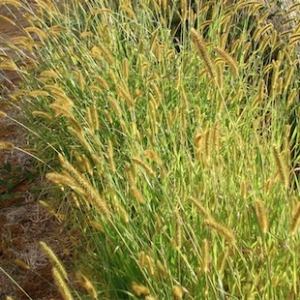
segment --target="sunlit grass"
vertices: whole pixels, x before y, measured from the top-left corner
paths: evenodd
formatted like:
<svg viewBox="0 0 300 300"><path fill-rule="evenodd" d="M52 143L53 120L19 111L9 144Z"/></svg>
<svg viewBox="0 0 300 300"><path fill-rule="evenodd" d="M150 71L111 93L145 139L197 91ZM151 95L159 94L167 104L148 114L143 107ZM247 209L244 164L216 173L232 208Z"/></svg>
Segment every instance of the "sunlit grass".
<svg viewBox="0 0 300 300"><path fill-rule="evenodd" d="M39 41L33 42L37 63L24 79L23 87L11 98L22 99L29 126L37 135L31 137L40 159L53 168L45 177L61 188L67 200L66 221L82 231L82 240L78 241L76 262L79 280L91 298L112 299L227 299L280 299L295 298L299 291L299 236L299 186L294 175L295 159L291 154L292 145L299 148L299 128L290 123L298 102L297 58L294 52L296 32L292 30L285 41L280 40L274 29L267 26L259 16L268 9L252 1L227 6L223 3L185 9L144 0L133 6L128 1L115 8L111 1L94 1L89 2L73 1L65 6L46 1L39 1L41 12L30 30L38 35ZM178 48L174 46L173 35L175 18L190 21L182 26ZM196 23L195 10L200 16ZM191 30L191 23L197 27Z"/></svg>

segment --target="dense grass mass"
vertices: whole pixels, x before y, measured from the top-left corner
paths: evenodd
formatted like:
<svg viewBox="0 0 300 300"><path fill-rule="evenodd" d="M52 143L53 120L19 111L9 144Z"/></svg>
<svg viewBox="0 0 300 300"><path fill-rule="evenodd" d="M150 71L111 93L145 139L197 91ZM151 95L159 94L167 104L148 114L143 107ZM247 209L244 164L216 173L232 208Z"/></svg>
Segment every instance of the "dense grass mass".
<svg viewBox="0 0 300 300"><path fill-rule="evenodd" d="M37 63L24 77L23 87L11 97L22 100L31 132L30 138L38 157L47 167L47 179L60 187L59 194L48 195L49 204L60 195L67 224L81 232L77 245L76 272L88 296L77 293L53 257L54 275L64 298L100 299L296 299L300 292L299 239L298 229L300 220L299 183L296 176L299 146L299 59L295 50L299 44L299 19L290 20L290 30L280 34L268 20L271 9L260 2L230 1L204 2L198 6L181 1L138 1L134 5L129 1L85 1L55 2L38 0L40 11L28 31L39 37L31 41Z"/></svg>

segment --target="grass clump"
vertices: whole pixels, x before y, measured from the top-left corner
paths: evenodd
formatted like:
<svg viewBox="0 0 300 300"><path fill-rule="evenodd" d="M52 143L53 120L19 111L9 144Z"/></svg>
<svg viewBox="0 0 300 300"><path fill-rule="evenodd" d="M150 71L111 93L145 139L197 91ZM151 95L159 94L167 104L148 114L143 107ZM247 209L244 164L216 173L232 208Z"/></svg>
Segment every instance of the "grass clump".
<svg viewBox="0 0 300 300"><path fill-rule="evenodd" d="M188 299L295 298L299 291L299 271L298 203L299 184L293 170L298 162L295 154L299 148L299 129L289 120L298 108L296 92L299 88L296 52L297 26L282 40L276 30L265 21L270 10L260 3L241 1L236 4L221 1L191 7L187 0L178 5L162 1L119 2L94 0L65 2L37 1L40 11L30 30L39 36L35 43L37 65L33 68L34 76L24 76L24 86L11 97L23 99L30 129L37 134L31 137L40 158L53 169L46 178L62 188L68 209L67 221L80 229L84 243L78 241L78 277L92 299Z"/></svg>

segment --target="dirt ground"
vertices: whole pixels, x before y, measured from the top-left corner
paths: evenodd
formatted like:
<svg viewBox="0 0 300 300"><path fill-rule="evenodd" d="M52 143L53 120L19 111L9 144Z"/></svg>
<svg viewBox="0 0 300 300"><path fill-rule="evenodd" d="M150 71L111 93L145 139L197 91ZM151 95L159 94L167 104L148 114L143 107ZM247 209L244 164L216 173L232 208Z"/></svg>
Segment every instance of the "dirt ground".
<svg viewBox="0 0 300 300"><path fill-rule="evenodd" d="M59 256L63 262L67 262L70 254L67 250L69 246L69 241L63 225L38 204L41 184L41 179L32 168L32 160L30 156L18 149L8 150L0 149L0 275L0 299L11 299L58 300L62 299L53 282L50 263L45 256L39 245L40 240L46 242ZM26 148L26 132L13 119L22 120L22 112L14 106L9 98L9 93L15 89L19 81L18 75L12 71L4 71L0 69L0 111L4 111L9 117L4 118L0 113L0 141L9 141L20 149ZM22 16L23 12L15 7L4 5L4 1L0 1L0 64L9 58L16 59L16 54L6 46L11 39L22 35L22 27L27 25L26 19ZM22 1L33 7L35 1ZM23 63L19 59L16 63Z"/></svg>

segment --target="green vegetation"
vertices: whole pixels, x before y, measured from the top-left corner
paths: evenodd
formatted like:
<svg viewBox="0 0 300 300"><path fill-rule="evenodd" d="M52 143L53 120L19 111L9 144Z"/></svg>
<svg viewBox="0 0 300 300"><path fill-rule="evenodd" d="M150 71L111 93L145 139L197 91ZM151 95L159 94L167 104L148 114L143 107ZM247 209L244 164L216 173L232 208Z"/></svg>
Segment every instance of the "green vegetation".
<svg viewBox="0 0 300 300"><path fill-rule="evenodd" d="M299 143L299 128L293 122L299 118L299 63L295 50L299 40L299 20L289 20L295 24L289 31L279 34L266 20L271 11L257 1L240 1L236 4L209 1L191 10L181 0L181 7L162 1L143 0L132 6L129 1L121 1L119 7L113 7L110 1L71 1L67 4L38 0L40 8L27 32L39 37L34 40L28 36L27 50L34 52L33 67L25 72L23 86L11 96L20 102L26 112L31 141L40 160L44 162L47 179L59 187L53 195L48 195L48 205L54 206L60 198L68 227L80 229L81 237L77 236L75 264L78 279L87 292L87 297L80 292L82 299L296 299L300 292L299 237L300 212L299 185L295 173ZM75 297L74 287L55 255L43 244L54 266L53 274L65 300ZM174 21L183 22L178 35L181 40L177 50L174 45Z"/></svg>

